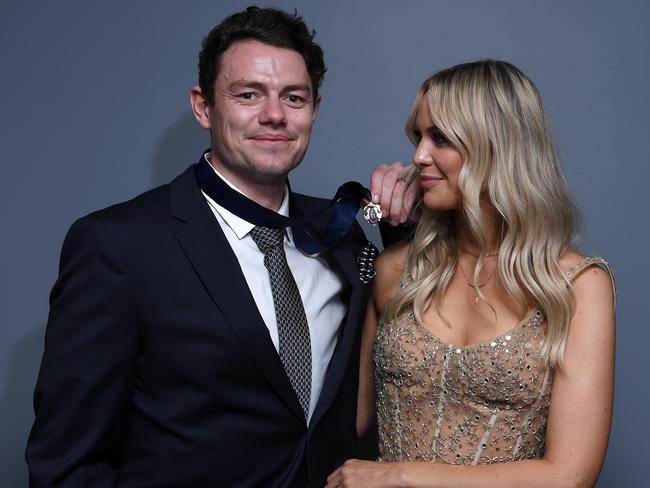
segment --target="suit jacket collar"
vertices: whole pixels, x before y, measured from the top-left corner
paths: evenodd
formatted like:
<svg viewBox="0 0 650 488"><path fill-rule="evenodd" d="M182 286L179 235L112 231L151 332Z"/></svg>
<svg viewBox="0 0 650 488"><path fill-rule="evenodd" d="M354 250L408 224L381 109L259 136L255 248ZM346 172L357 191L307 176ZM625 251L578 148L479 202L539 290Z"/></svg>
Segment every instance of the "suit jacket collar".
<svg viewBox="0 0 650 488"><path fill-rule="evenodd" d="M270 383L299 418L304 418L304 414L249 290L237 259L198 186L192 166L169 184L170 214L178 221L174 232L188 259L223 317ZM353 351L364 306L362 296L365 286L360 283L355 258L361 246L349 233L343 241L328 253L352 288L349 309L327 372L319 400L309 425L316 425L336 396ZM290 214L297 216L318 212L327 202L297 194L290 193ZM321 227L318 222L314 222L310 230L317 234ZM242 290L236 294L231 290Z"/></svg>
<svg viewBox="0 0 650 488"><path fill-rule="evenodd" d="M171 215L179 221L174 232L188 259L223 317L260 369L290 408L300 417L304 418L304 414L272 342L242 273L237 259L198 186L192 167L170 183L170 199Z"/></svg>

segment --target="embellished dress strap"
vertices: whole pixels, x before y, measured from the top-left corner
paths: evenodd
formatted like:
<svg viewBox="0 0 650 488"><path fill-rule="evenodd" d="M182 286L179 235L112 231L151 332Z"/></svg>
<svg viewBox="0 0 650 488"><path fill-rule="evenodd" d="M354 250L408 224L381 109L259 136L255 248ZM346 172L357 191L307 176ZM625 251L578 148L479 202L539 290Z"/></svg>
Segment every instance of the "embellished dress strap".
<svg viewBox="0 0 650 488"><path fill-rule="evenodd" d="M408 249L403 260L402 267L403 265L403 271L399 286L402 289L406 288L411 283L412 279L410 274L408 270L408 262L412 247L412 242L408 245Z"/></svg>
<svg viewBox="0 0 650 488"><path fill-rule="evenodd" d="M611 281L614 294L616 298L616 287L614 274L613 270L607 261L601 257L587 257L567 271L565 273L565 279L568 285L570 286L573 280L585 269L593 265L597 265L603 269L609 274Z"/></svg>
<svg viewBox="0 0 650 488"><path fill-rule="evenodd" d="M404 271L401 278L399 286L402 289L406 288L411 282L411 276L407 269L404 269Z"/></svg>

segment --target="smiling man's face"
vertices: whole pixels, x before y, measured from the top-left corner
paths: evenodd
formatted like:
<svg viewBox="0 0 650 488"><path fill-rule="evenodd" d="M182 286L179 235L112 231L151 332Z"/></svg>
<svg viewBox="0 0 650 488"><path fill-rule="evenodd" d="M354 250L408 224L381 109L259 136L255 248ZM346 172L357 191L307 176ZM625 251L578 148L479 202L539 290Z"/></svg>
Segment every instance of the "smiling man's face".
<svg viewBox="0 0 650 488"><path fill-rule="evenodd" d="M278 47L251 40L235 42L222 54L215 86L214 104L206 108L206 121L201 125L211 129L212 149L211 164L234 184L243 188L249 183L256 185L277 185L284 182L288 173L301 162L307 149L313 124L318 108L319 100L314 101L311 80L302 56L297 52L290 49Z"/></svg>

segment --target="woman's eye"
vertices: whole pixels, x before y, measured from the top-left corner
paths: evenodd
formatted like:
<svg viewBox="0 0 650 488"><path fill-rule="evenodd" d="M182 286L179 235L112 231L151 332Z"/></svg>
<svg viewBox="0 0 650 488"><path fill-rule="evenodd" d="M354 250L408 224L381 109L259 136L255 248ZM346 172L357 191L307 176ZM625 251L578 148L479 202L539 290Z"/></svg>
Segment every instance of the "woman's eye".
<svg viewBox="0 0 650 488"><path fill-rule="evenodd" d="M435 144L438 145L445 145L449 143L449 141L445 135L440 131L437 129L431 131L431 137Z"/></svg>

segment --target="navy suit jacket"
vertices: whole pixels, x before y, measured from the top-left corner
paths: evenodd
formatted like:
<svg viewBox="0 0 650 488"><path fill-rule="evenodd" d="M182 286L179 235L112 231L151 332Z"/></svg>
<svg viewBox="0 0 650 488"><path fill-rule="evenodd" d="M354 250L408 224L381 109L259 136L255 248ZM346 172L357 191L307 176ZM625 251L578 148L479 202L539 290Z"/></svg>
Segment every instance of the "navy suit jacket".
<svg viewBox="0 0 650 488"><path fill-rule="evenodd" d="M191 168L172 182L126 202L86 216L73 224L64 242L58 279L52 291L44 352L34 399L36 416L26 450L31 487L286 487L323 486L327 475L358 450L355 426L360 330L369 288L360 282L355 258L366 240L357 224L326 257L345 277L344 301L349 306L315 411L308 427L297 399L239 267L238 261L199 189ZM312 214L325 206L327 201L291 193L291 215Z"/></svg>

